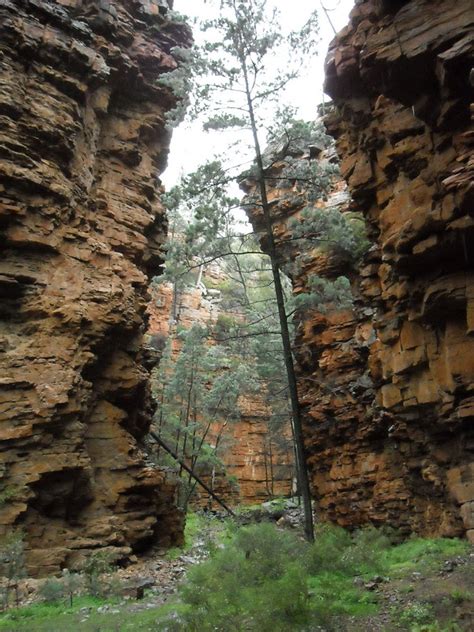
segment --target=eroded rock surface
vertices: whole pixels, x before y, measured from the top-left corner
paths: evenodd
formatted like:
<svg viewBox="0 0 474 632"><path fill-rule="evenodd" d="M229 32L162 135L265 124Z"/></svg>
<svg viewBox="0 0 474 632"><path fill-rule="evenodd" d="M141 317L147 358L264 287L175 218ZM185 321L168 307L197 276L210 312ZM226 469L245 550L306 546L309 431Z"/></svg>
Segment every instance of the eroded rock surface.
<svg viewBox="0 0 474 632"><path fill-rule="evenodd" d="M347 209L364 215L372 246L358 269L344 270L337 259L315 251L293 280L295 292L303 290L313 273L330 279L342 273L350 277L355 302L353 310L304 313L298 328L297 351L300 396L305 422L305 438L313 489L321 518L352 528L363 524L390 525L406 533L415 532L427 535L466 535L474 540L474 438L473 434L474 390L474 264L472 82L474 10L470 1L427 0L391 1L359 0L351 13L350 24L333 40L327 60L327 88L337 108L326 120L328 131L336 138L342 173L353 200ZM285 202L280 190L271 191L276 236L280 242L282 259L291 260L295 254L287 242L289 217L296 216L305 200Z"/></svg>
<svg viewBox="0 0 474 632"><path fill-rule="evenodd" d="M163 119L175 100L157 81L160 74L177 67L170 48L189 42L188 30L166 19L170 3L162 0L16 0L0 0L0 220L2 250L0 264L0 346L2 351L0 382L0 535L17 528L25 532L29 572L44 574L79 562L89 550L106 547L117 558L123 558L157 540L165 544L181 540L182 520L173 505L174 486L162 472L148 466L138 444L150 425L152 411L147 372L141 364L141 347L148 278L159 270L167 223L159 200L160 184L157 176L166 164L169 140Z"/></svg>
<svg viewBox="0 0 474 632"><path fill-rule="evenodd" d="M384 522L423 533L449 535L465 533L474 538L473 418L474 358L473 316L474 312L473 190L472 72L474 11L470 0L456 2L415 0L398 2L357 1L349 24L332 43L327 60L327 87L338 109L328 121L328 130L337 140L342 172L358 210L363 211L374 246L360 274L361 299L374 310L373 334L367 331L369 376L377 391L372 405L355 394L360 412L349 423L328 412L318 423L327 424L326 469L315 465L315 483L325 515L341 523Z"/></svg>

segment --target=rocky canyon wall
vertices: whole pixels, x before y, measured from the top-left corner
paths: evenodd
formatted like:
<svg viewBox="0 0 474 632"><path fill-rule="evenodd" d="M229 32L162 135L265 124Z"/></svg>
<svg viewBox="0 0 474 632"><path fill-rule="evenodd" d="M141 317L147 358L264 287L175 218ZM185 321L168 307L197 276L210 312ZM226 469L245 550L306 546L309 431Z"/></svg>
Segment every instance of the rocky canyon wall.
<svg viewBox="0 0 474 632"><path fill-rule="evenodd" d="M326 89L333 98L337 111L326 120L329 132L336 138L342 172L354 201L354 209L363 212L373 246L362 269L358 286L363 304L374 310L367 360L369 376L376 388L373 404L366 405L365 416L342 432L337 417L329 421L327 433L339 435L332 448L333 468L316 475L328 515L336 519L384 522L423 533L449 535L465 533L474 540L474 319L474 212L472 100L474 38L474 9L470 1L426 0L391 1L359 0L351 13L349 25L333 40L326 62Z"/></svg>
<svg viewBox="0 0 474 632"><path fill-rule="evenodd" d="M182 538L182 519L173 506L174 487L159 470L149 467L139 445L148 429L152 411L147 372L143 367L141 346L149 276L156 274L161 264L161 246L166 234L166 219L160 203L159 174L165 166L169 141L164 116L175 104L173 96L157 82L159 75L177 67L170 48L189 43L189 31L167 19L171 3L163 0L1 0L0 5L0 295L0 345L2 353L0 383L0 536L15 530L24 534L29 572L42 575L80 562L89 551L106 548L116 559L126 558L157 540L166 545Z"/></svg>
<svg viewBox="0 0 474 632"><path fill-rule="evenodd" d="M371 246L360 265L348 267L340 258L319 247L308 253L301 269L292 272L294 292L306 291L313 274L332 280L342 273L350 279L353 298L352 309L307 310L298 316L295 350L304 423L306 451L319 518L351 528L367 524L389 525L405 533L415 532L427 535L466 535L474 540L474 340L473 336L474 264L472 83L474 10L470 1L391 1L359 0L351 13L350 23L332 42L326 64L326 87L336 106L326 118L327 129L335 139L349 195L344 199L344 184L335 178L332 193L314 203L316 208L359 213L364 219ZM292 261L298 254L289 224L309 201L282 188L271 187L270 195L275 233L283 262ZM263 226L257 210L252 210L252 220L258 231ZM310 147L301 160L314 160Z"/></svg>

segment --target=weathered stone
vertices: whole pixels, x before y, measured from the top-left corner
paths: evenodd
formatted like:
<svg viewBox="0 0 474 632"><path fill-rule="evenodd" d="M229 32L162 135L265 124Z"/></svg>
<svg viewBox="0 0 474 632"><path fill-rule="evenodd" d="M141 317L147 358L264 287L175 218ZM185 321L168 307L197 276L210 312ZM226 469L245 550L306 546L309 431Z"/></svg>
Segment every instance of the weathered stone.
<svg viewBox="0 0 474 632"><path fill-rule="evenodd" d="M471 296L473 281L472 179L473 171L473 149L468 78L472 66L474 13L468 0L452 3L445 0L407 0L389 14L378 12L375 0L361 0L352 12L350 24L333 41L327 60L327 89L334 98L336 110L327 120L328 131L335 137L343 165L372 164L372 175L356 178L342 168L355 202L354 209L364 212L370 234L380 249L379 265L372 264L372 275L358 284L362 300L377 308L374 324L377 343L370 348L368 365L378 393L374 402L367 402L368 426L373 428L373 438L363 441L360 427L352 429L352 445L343 439L343 421L336 417L336 427L340 427L338 440L331 439L331 457L338 460L348 450L359 461L367 450L385 461L385 467L362 484L349 475L343 484L359 489L358 507L347 510L352 498L342 486L322 494L322 508L328 517L339 522L351 519L354 524L379 520L405 529L435 534L473 533L471 504L474 499L472 476L472 386L474 379ZM398 500L386 497L387 486L395 484L405 491ZM364 118L354 116L364 95ZM317 489L323 474L316 465ZM375 150L366 139L377 139ZM319 435L322 448L329 442ZM372 18L361 22L361 13ZM343 59L336 53L346 51Z"/></svg>
<svg viewBox="0 0 474 632"><path fill-rule="evenodd" d="M307 459L320 517L347 527L388 524L403 531L434 535L473 534L472 509L474 493L471 471L473 449L472 398L474 379L472 324L473 249L472 210L473 144L470 117L469 73L472 63L473 4L466 0L458 2L418 0L383 4L397 8L386 14L376 0L359 0L351 13L351 22L332 42L326 62L326 89L334 99L336 108L326 118L327 129L336 138L342 173L352 198L349 210L363 212L372 246L358 270L338 270L336 258L308 252L304 269L292 278L295 293L305 288L311 273L330 278L342 273L349 274L355 300L353 311L299 314L296 344L299 395L303 414ZM296 257L287 222L305 204L302 199L271 208L282 261ZM263 232L260 210L251 209L253 227ZM284 191L270 191L270 200L284 200ZM317 207L333 206L332 193L327 202L317 201Z"/></svg>
<svg viewBox="0 0 474 632"><path fill-rule="evenodd" d="M167 222L159 201L160 183L156 176L166 163L169 139L164 123L165 112L175 104L173 96L156 82L159 74L178 66L170 52L173 45L190 42L187 29L166 20L168 3L155 0L92 2L80 0L5 0L0 3L0 205L2 249L0 283L1 352L0 417L1 457L0 492L6 500L0 508L0 536L16 528L25 532L28 566L32 573L45 574L71 564L94 549L103 547L121 559L159 539L166 544L182 539L182 518L173 507L174 488L163 473L149 468L137 443L148 430L152 411L147 373L141 366L142 329L147 298L148 275L158 272Z"/></svg>

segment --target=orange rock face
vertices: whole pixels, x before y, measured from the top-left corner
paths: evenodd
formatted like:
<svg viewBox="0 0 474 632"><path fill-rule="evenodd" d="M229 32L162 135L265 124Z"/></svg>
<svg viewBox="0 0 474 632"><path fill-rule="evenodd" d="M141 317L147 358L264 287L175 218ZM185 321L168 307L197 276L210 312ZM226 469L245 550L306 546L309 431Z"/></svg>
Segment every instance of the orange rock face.
<svg viewBox="0 0 474 632"><path fill-rule="evenodd" d="M373 247L355 285L359 296L354 322L348 322L348 346L334 339L328 346L319 333L314 349L330 358L331 369L322 368L321 378L338 375L354 398L342 411L329 396L325 409L310 398L307 432L315 490L324 516L342 524L382 523L426 534L451 535L466 533L474 539L473 417L474 347L472 324L474 275L473 270L473 142L469 80L473 52L472 35L474 13L468 0L458 2L415 0L400 2L361 0L352 11L350 24L333 40L326 63L327 89L334 99L337 111L326 121L329 132L336 138L342 172L354 201L354 208L364 213ZM349 361L353 351L358 362Z"/></svg>
<svg viewBox="0 0 474 632"><path fill-rule="evenodd" d="M190 41L188 31L166 20L169 2L153 0L90 2L86 0L26 0L22 3L6 0L0 6L0 147L0 206L2 254L0 268L0 345L2 353L0 379L0 536L17 527L25 532L29 572L42 575L79 562L91 549L106 548L117 558L123 558L158 539L165 544L181 540L182 518L173 508L174 487L161 472L148 466L137 443L148 429L152 412L147 373L142 364L141 347L148 278L161 264L161 245L166 235L166 219L159 201L160 185L157 175L165 166L170 134L165 129L165 112L175 105L172 96L156 82L159 74L177 67L170 47Z"/></svg>
<svg viewBox="0 0 474 632"><path fill-rule="evenodd" d="M327 91L333 96L336 108L326 119L327 130L335 137L343 175L353 200L339 208L363 213L372 246L358 269L345 270L333 256L308 252L305 265L292 279L295 293L303 290L313 273L330 279L342 273L350 277L354 301L354 309L323 314L312 311L300 314L295 348L308 463L320 518L351 528L373 523L427 535L466 535L474 540L473 399L474 377L473 299L474 273L473 169L474 165L470 93L473 19L471 1L426 0L385 1L359 0L351 13L351 23L333 40L327 60ZM296 217L305 202L276 189L270 191L275 234L280 243L282 260L291 260L297 253L287 224L290 217ZM261 218L257 209L251 211L254 226L261 229ZM336 191L331 194L326 205L334 207Z"/></svg>

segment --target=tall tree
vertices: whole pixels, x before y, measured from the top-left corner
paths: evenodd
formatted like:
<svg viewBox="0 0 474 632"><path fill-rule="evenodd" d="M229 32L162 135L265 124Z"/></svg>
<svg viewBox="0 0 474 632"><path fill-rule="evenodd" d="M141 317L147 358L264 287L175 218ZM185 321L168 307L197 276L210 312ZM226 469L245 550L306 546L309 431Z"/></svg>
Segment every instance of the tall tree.
<svg viewBox="0 0 474 632"><path fill-rule="evenodd" d="M304 451L302 423L293 358L278 239L275 233L269 190L275 183L275 179L297 181L317 197L330 185L331 169L319 169L317 161L292 161L291 157L298 154L300 144L307 141L307 125L293 120L291 108L280 107L289 83L298 76L303 66L317 51L317 14L310 14L306 23L300 30L284 34L276 11L270 9L267 0L212 0L218 17L200 24L208 39L200 50L184 53L191 62L188 67L196 72L190 110L193 115L206 113L205 130L232 129L249 138L250 153L230 147L227 153L232 155L242 171L242 162L250 157L251 169L246 175L253 179L257 193L249 202L249 207L259 209L265 250L270 260L270 268L292 416L299 485L303 498L306 538L313 540L313 522L309 481ZM239 242L225 234L229 217L222 213L222 188L233 178L227 169L213 162L200 170L201 181L191 178L186 183L198 191L197 219L185 241L203 247L210 259L226 254L236 258L252 250L252 238L246 235ZM294 238L313 243L318 240L335 241L338 231L326 217L310 209L303 217L303 227L294 227ZM332 288L319 279L313 289L313 298L323 302L340 293L351 296L347 280L340 278ZM171 72L164 80L176 90L189 85L189 74L184 82L182 74L174 78ZM275 159L290 157L286 170L276 176L272 169ZM243 282L243 293L247 294L242 271L237 264L236 271ZM338 232L343 234L348 224L341 219ZM349 246L353 230L348 228L345 240ZM262 140L272 148L269 153L262 151ZM220 214L215 214L216 207L221 209ZM200 232L203 238L195 239Z"/></svg>
<svg viewBox="0 0 474 632"><path fill-rule="evenodd" d="M296 450L298 481L303 500L305 523L305 536L310 541L314 539L313 518L309 479L305 455L302 422L288 320L286 315L284 291L281 277L280 260L273 228L273 220L267 190L267 171L261 146L261 135L269 118L278 107L278 103L290 81L296 78L305 60L316 52L317 13L311 14L307 23L298 31L283 35L276 11L271 11L266 0L221 0L218 4L218 18L203 23L210 39L204 46L206 63L202 67L212 74L212 80L198 91L195 102L199 105L212 103L215 114L207 120L207 129L240 128L250 133L260 205L265 227L266 250L269 255L291 406L293 428ZM282 51L286 52L285 57L280 56Z"/></svg>

